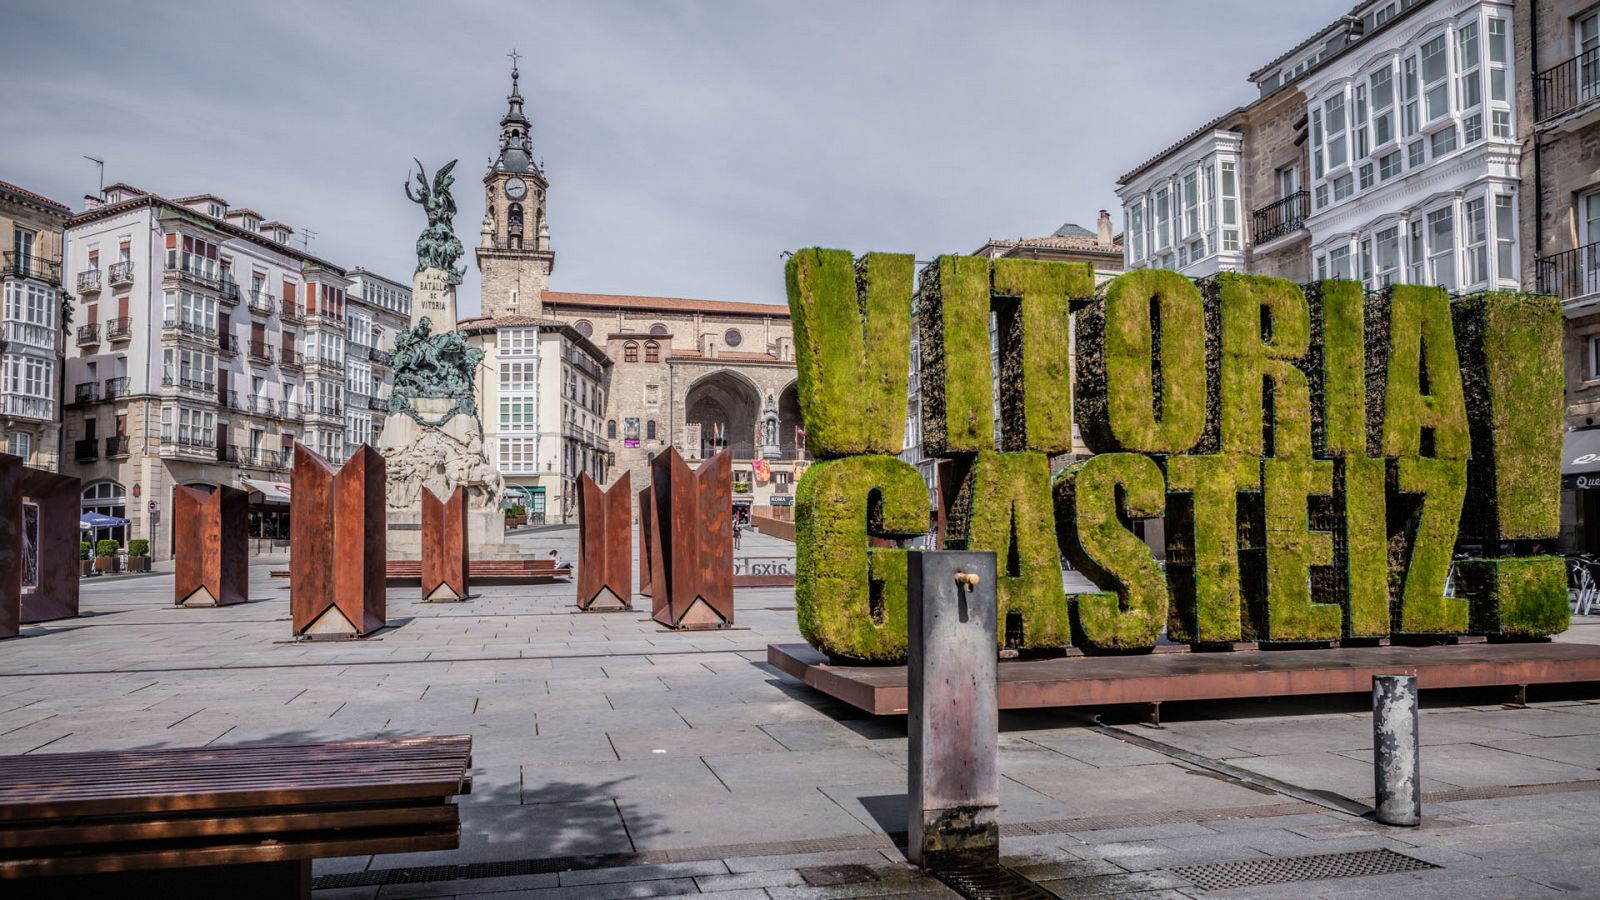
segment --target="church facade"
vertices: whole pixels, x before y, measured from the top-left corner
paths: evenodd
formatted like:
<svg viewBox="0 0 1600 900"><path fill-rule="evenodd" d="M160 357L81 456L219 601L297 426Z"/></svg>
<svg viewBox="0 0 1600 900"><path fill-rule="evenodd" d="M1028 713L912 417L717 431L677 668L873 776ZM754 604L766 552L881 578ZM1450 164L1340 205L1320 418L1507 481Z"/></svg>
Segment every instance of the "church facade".
<svg viewBox="0 0 1600 900"><path fill-rule="evenodd" d="M501 121L500 150L484 175L485 214L476 255L482 283L482 316L459 324L486 353L479 386L487 437L508 487L524 496L532 518L542 522L576 521L576 480L582 472L607 485L627 471L636 489L648 483L650 460L672 445L692 464L726 448L734 452L734 507L742 513L792 505L793 489L806 462L796 383L792 328L787 306L697 299L551 291L555 256L546 214L549 180L533 156L531 133L514 71L507 112Z"/></svg>

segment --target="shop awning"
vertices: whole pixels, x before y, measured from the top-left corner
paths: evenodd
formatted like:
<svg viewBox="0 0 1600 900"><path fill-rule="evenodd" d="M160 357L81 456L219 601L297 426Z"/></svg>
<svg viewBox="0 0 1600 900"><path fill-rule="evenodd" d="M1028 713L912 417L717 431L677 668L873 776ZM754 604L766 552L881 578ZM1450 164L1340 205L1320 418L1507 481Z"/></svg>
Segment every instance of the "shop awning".
<svg viewBox="0 0 1600 900"><path fill-rule="evenodd" d="M289 504L290 500L290 485L286 483L270 482L253 479L245 478L240 480L248 490L262 493L265 502Z"/></svg>

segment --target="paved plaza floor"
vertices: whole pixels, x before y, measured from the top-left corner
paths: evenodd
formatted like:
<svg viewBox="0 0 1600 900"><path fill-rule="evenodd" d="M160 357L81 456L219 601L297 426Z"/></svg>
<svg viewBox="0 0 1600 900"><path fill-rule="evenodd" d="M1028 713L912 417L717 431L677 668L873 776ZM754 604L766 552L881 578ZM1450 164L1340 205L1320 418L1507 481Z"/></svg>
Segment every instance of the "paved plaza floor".
<svg viewBox="0 0 1600 900"><path fill-rule="evenodd" d="M906 743L904 718L873 719L811 690L765 664L766 644L798 641L792 589L740 590L736 630L671 634L640 613L578 614L571 583L477 588L482 594L462 604L421 604L414 587L389 590L389 628L368 641L291 643L287 584L262 563L251 568L251 603L223 609L176 609L170 574L85 580L81 618L25 628L23 638L0 644L0 755L462 733L474 736L474 791L462 799L463 835L459 851L328 860L316 864L318 900L447 896L593 898L702 894L731 898L956 896L908 867L894 841L905 826ZM1422 723L1425 825L1391 830L1320 805L1234 780L1102 730L1070 711L1006 713L1001 738L1003 849L1008 860L1060 896L1231 897L1527 897L1600 894L1600 694L1533 692L1528 709L1505 708L1487 693L1426 696ZM1162 730L1121 723L1127 732L1319 792L1363 801L1372 794L1370 715L1363 697L1166 705ZM1437 867L1388 875L1209 890L1187 865L1388 848ZM576 530L552 529L515 537L529 552L575 558ZM792 544L747 533L740 553L753 556L792 556ZM1563 639L1600 643L1598 618L1579 620Z"/></svg>

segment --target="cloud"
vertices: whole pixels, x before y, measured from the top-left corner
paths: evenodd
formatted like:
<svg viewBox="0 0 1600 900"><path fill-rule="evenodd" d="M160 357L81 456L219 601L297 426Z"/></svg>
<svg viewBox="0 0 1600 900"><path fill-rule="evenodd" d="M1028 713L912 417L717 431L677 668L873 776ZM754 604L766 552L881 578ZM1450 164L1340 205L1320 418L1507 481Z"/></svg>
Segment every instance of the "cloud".
<svg viewBox="0 0 1600 900"><path fill-rule="evenodd" d="M315 233L311 250L342 265L406 278L423 216L400 192L414 155L431 169L457 157L458 235L475 246L484 205L478 177L496 145L512 44L522 53L523 93L552 186L549 213L558 289L783 302L780 252L813 244L934 254L971 251L988 238L1046 234L1067 220L1090 225L1099 208L1117 209L1113 183L1119 174L1255 91L1244 77L1344 10L1261 0L1147 0L1121 3L781 2L346 3L13 2L0 12L0 114L10 125L0 148L0 176L77 207L97 177L82 153L106 159L106 176L174 197L208 191ZM469 255L461 312L477 309L477 277Z"/></svg>

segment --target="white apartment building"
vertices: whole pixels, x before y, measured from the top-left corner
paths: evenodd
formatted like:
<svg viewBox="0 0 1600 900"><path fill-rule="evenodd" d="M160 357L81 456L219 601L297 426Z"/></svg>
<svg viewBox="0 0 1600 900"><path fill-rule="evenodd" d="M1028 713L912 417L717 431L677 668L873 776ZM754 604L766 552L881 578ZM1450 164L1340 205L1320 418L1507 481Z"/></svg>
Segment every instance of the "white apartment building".
<svg viewBox="0 0 1600 900"><path fill-rule="evenodd" d="M229 485L250 491L251 536L282 541L288 536L287 474L297 440L334 461L346 457L346 292L352 283L343 269L289 244L293 229L210 194L170 200L121 183L86 201L86 209L69 220L66 270L79 288L80 329L65 365L69 401L63 428L72 451L69 471L83 479L84 508L132 519L127 536L150 538L152 555L162 559L171 553L169 519L175 487Z"/></svg>
<svg viewBox="0 0 1600 900"><path fill-rule="evenodd" d="M393 377L391 359L397 335L410 325L411 290L409 286L358 267L351 275L352 285L347 294L346 323L347 352L346 387L346 446L353 447L363 443L376 444L386 418Z"/></svg>
<svg viewBox="0 0 1600 900"><path fill-rule="evenodd" d="M1517 218L1521 126L1513 102L1513 3L1436 0L1411 5L1378 30L1305 74L1298 85L1306 98L1309 129L1311 212L1306 221L1317 278L1357 278L1373 289L1397 282L1438 285L1457 293L1520 287ZM1392 2L1367 4L1376 10L1397 5Z"/></svg>
<svg viewBox="0 0 1600 900"><path fill-rule="evenodd" d="M462 321L472 343L486 351L478 385L487 452L506 483L506 502L526 506L531 523L576 522L576 481L584 472L604 484L609 463L601 428L611 360L569 324L517 315Z"/></svg>
<svg viewBox="0 0 1600 900"><path fill-rule="evenodd" d="M60 420L59 382L63 341L61 328L63 228L70 211L66 206L20 187L0 181L0 284L4 294L0 307L0 452L20 457L29 467L56 470L59 464Z"/></svg>
<svg viewBox="0 0 1600 900"><path fill-rule="evenodd" d="M1126 268L1170 268L1195 278L1244 268L1244 234L1240 174L1243 133L1225 126L1239 113L1238 109L1202 127L1152 162L1126 176L1116 192L1123 203L1125 228L1123 244Z"/></svg>

